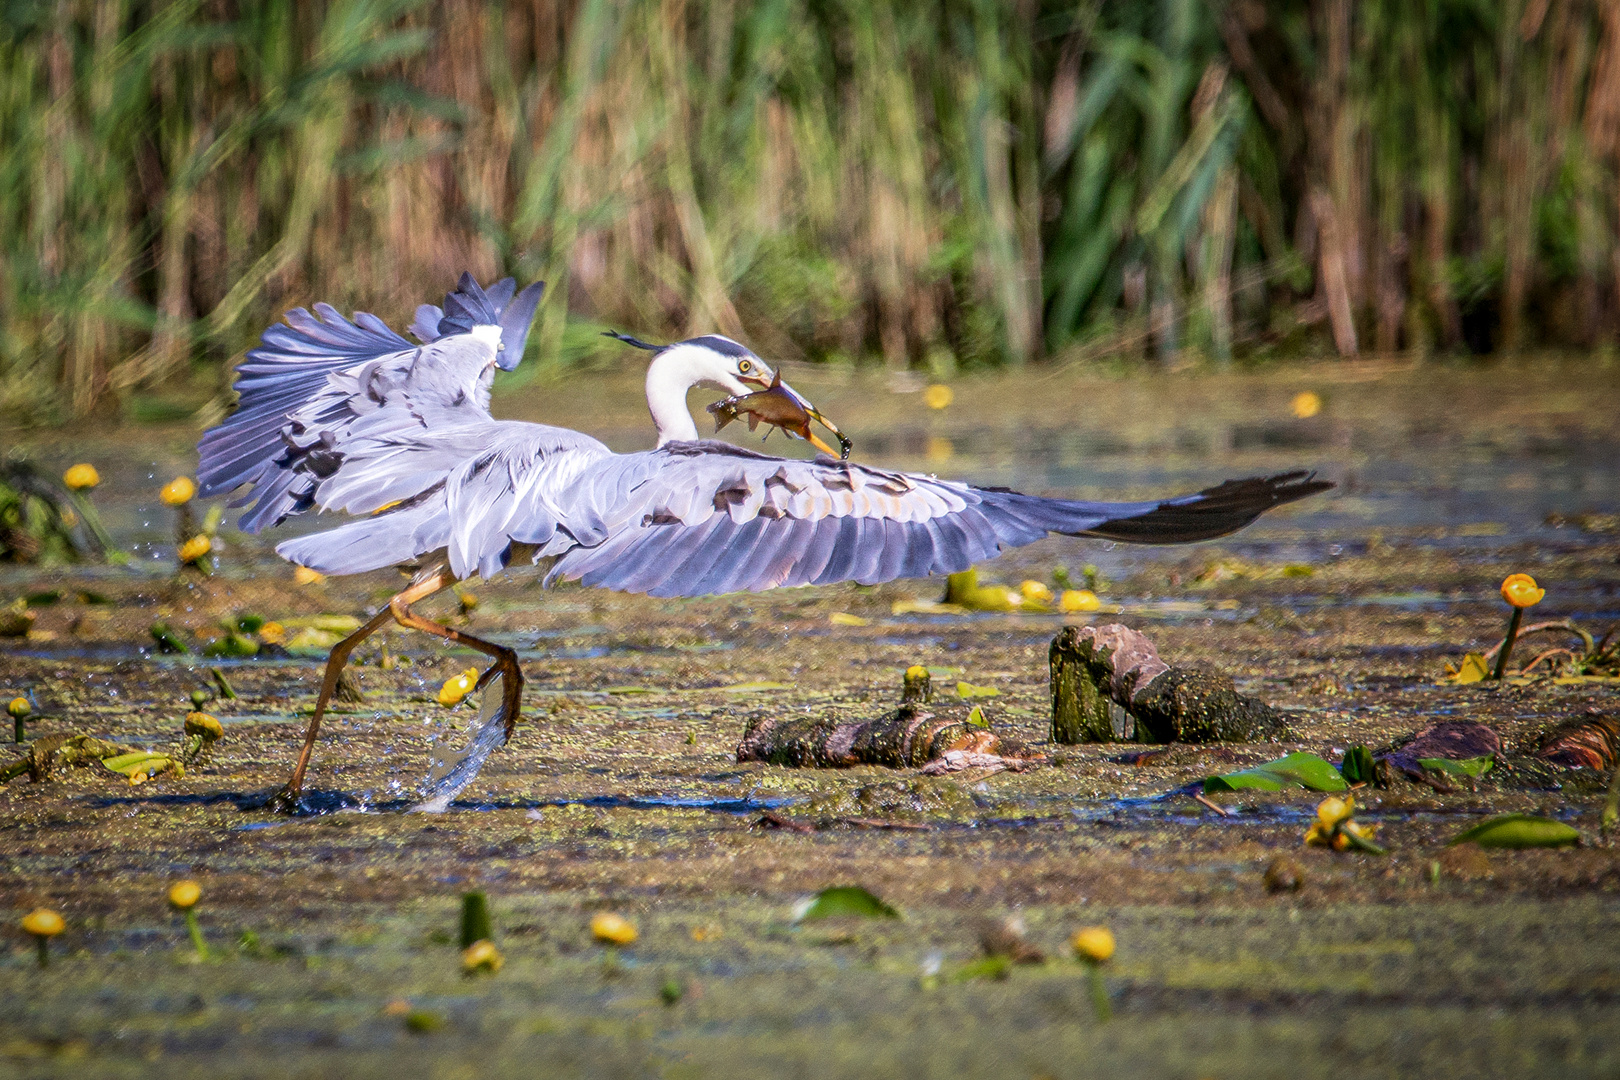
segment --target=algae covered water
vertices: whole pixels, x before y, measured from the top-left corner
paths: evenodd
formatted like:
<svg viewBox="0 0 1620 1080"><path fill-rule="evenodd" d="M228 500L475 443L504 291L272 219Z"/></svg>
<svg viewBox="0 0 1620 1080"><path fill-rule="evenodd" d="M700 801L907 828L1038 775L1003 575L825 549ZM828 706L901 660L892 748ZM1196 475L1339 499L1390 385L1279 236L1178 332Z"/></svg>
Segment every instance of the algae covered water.
<svg viewBox="0 0 1620 1080"><path fill-rule="evenodd" d="M1145 551L1051 539L980 568L984 581L1092 577L1113 618L1145 631L1169 660L1220 667L1289 717L1290 739L1133 755L1120 744L1055 748L1040 768L931 777L890 769L802 770L734 760L741 730L759 714L856 718L894 707L903 670L916 663L995 695L972 699L995 728L1040 747L1048 730L1047 645L1065 618L1025 613L928 614L941 583L909 582L667 601L570 588L548 593L520 574L428 603L427 612L519 649L529 689L510 745L478 701L440 706L440 684L482 658L392 631L356 654L359 696L328 718L310 778L313 814L284 819L261 808L291 766L317 686L320 652L230 660L159 653L148 629L161 620L195 651L249 614L299 629L327 616L362 617L400 586L392 574L297 585L261 539L228 533L215 576L176 578L158 485L187 467L185 433L129 443L97 490L111 529L141 566L0 571L1 599L37 597L32 635L0 641L0 690L35 702L29 741L70 732L176 753L197 691L225 734L187 774L137 783L82 768L0 789L0 891L8 916L0 969L0 1071L37 1075L305 1075L743 1076L776 1075L1613 1075L1620 1030L1620 864L1597 830L1606 775L1532 766L1539 743L1557 724L1620 712L1615 685L1600 678L1461 685L1443 681L1447 664L1497 641L1506 613L1496 588L1508 572L1531 572L1548 593L1534 615L1602 630L1620 617L1615 387L1574 386L1552 364L1502 370L1338 366L1254 375L964 380L947 411L878 385L791 375L855 439L858 458L1058 494L1127 499L1297 465L1319 469L1341 488L1216 544ZM1353 744L1377 748L1447 717L1489 722L1505 744L1498 769L1447 792L1409 783L1357 793L1389 856L1352 856L1301 844L1319 796L1301 791L1220 796L1224 817L1176 793L1204 778L1304 750L1334 760ZM501 398L506 411L573 421L626 447L643 437L633 382ZM1492 852L1446 842L1487 815L1515 811L1551 816L1582 831L1581 848ZM461 894L489 894L501 971L464 976L455 926ZM795 905L819 889L863 885L904 917L796 923ZM1099 1026L1068 935L1106 924L1120 943L1104 974L1114 1019ZM986 926L1017 916L1044 963L984 969ZM198 918L213 958L200 963L166 890L181 878L200 883ZM67 921L44 970L16 920L41 905ZM604 945L588 927L605 910L635 923L634 944ZM420 799L438 746L440 815L402 813ZM37 459L66 463L94 455L92 441L32 447ZM1297 865L1300 888L1270 891L1265 871L1281 856ZM489 756L464 790L453 746ZM1301 419L1289 404L1302 388L1321 394L1321 413Z"/></svg>

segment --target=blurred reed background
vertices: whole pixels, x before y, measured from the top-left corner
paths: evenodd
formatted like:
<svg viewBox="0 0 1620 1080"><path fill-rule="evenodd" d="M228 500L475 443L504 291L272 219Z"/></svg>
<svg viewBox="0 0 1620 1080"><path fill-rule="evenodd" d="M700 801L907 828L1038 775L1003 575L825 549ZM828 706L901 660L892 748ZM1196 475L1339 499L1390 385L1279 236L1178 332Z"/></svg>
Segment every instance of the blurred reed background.
<svg viewBox="0 0 1620 1080"><path fill-rule="evenodd" d="M1148 0L1066 3L1043 0L555 0L486 4L457 0L0 0L0 413L39 424L138 400L154 388L196 386L218 412L229 364L283 308L319 299L403 321L416 303L440 295L461 269L551 281L530 361L561 365L588 357L599 324L653 336L717 329L745 337L768 357L881 361L938 372L1060 355L1122 357L1145 364L1310 352L1484 351L1605 345L1618 327L1616 154L1620 151L1620 0Z"/></svg>

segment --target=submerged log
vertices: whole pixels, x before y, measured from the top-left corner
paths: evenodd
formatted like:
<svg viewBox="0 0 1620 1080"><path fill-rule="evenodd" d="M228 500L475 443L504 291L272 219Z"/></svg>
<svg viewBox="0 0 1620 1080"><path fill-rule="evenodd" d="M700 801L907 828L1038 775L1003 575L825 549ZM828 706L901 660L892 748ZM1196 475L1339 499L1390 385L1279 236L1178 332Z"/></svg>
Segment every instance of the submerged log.
<svg viewBox="0 0 1620 1080"><path fill-rule="evenodd" d="M1162 660L1148 637L1118 623L1103 626L1067 627L1053 639L1049 652L1053 742L1064 743L1131 741L1161 743L1178 742L1253 741L1283 736L1288 729L1279 711L1237 691L1230 677L1206 669L1173 667Z"/></svg>
<svg viewBox="0 0 1620 1080"><path fill-rule="evenodd" d="M811 717L786 719L763 715L751 720L735 752L738 762L759 761L790 767L831 768L868 765L918 769L933 774L983 768L991 770L1021 769L1043 758L1016 741L991 732L981 707L942 704L928 708L934 697L928 670L917 664L904 673L901 705L874 720L852 721Z"/></svg>

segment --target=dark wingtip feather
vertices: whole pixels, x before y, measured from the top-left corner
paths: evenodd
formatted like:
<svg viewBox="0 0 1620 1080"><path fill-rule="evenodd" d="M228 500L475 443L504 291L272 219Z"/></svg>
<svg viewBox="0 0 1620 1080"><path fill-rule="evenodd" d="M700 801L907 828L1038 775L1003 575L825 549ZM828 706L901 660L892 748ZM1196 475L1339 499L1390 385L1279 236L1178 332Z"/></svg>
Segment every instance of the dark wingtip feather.
<svg viewBox="0 0 1620 1080"><path fill-rule="evenodd" d="M1228 481L1192 496L1166 501L1145 513L1109 521L1084 531L1083 535L1125 542L1150 544L1191 542L1224 536L1246 526L1267 511L1337 486L1332 482L1315 479L1315 473L1297 470L1271 476Z"/></svg>

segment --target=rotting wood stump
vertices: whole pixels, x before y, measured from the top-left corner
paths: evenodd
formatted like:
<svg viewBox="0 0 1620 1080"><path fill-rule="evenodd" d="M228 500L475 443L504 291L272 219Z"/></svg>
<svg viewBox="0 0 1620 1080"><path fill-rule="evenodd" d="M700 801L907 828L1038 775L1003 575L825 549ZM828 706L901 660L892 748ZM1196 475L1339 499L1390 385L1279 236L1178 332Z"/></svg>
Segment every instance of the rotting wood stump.
<svg viewBox="0 0 1620 1080"><path fill-rule="evenodd" d="M1101 626L1066 627L1052 640L1049 655L1052 714L1051 739L1057 743L1128 741L1158 743L1182 742L1257 741L1286 736L1288 727L1279 711L1257 699L1238 693L1230 677L1206 669L1174 667L1164 662L1147 636L1120 623Z"/></svg>

